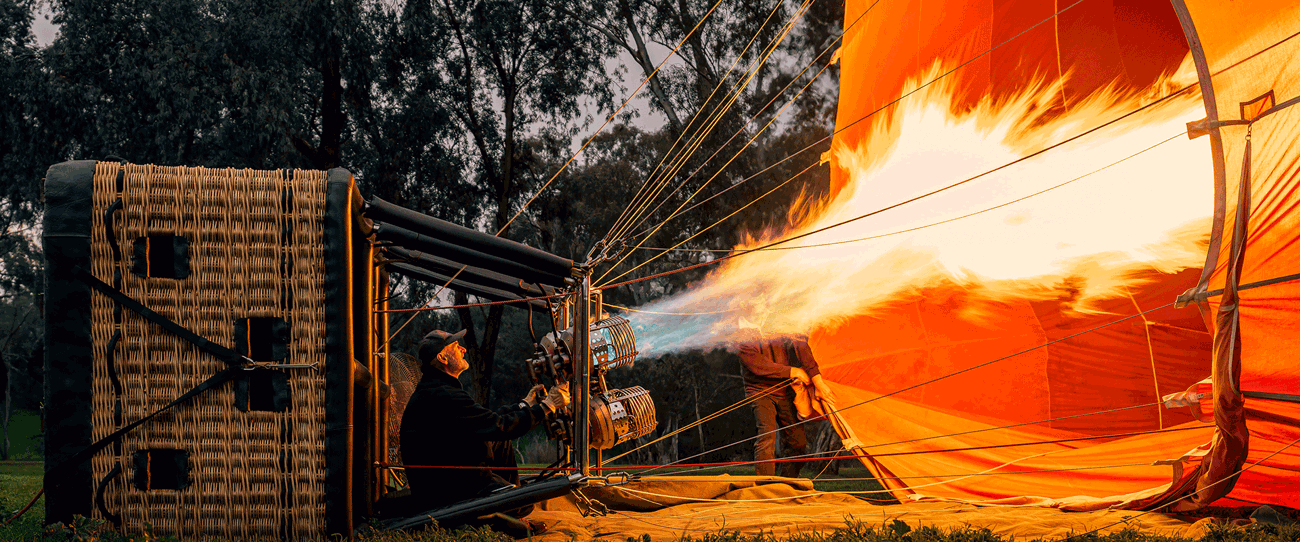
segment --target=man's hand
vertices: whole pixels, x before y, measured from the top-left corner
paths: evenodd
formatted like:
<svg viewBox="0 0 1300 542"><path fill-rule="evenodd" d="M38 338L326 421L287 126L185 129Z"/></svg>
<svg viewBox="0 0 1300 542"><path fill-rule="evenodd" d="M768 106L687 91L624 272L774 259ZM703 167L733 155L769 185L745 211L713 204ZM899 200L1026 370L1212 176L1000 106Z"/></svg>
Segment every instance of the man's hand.
<svg viewBox="0 0 1300 542"><path fill-rule="evenodd" d="M790 367L790 377L800 384L805 385L809 384L810 380L807 374L803 369L795 367Z"/></svg>
<svg viewBox="0 0 1300 542"><path fill-rule="evenodd" d="M553 413L568 405L570 401L570 396L567 382L552 387L547 395L542 401L543 405Z"/></svg>
<svg viewBox="0 0 1300 542"><path fill-rule="evenodd" d="M545 386L539 384L531 388L522 401L522 402L531 407L537 404L539 396L543 396L546 392Z"/></svg>
<svg viewBox="0 0 1300 542"><path fill-rule="evenodd" d="M833 405L836 401L835 395L820 374L819 374L811 378L811 380L817 392L817 397L823 401Z"/></svg>

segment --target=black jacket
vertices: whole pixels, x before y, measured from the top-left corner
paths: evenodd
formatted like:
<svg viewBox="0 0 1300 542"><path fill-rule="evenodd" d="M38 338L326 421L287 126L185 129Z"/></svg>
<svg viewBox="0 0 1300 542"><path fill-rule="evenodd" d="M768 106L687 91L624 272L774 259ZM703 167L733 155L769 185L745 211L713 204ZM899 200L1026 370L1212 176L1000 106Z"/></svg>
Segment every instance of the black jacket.
<svg viewBox="0 0 1300 542"><path fill-rule="evenodd" d="M489 442L511 440L521 437L545 419L542 405L523 408L518 404L501 408L494 412L477 404L462 387L458 380L438 369L427 369L403 412L400 436L404 464L436 466L484 466L490 456ZM475 495L485 486L493 483L490 471L483 469L441 469L411 468L406 471L413 497L422 501L449 504Z"/></svg>

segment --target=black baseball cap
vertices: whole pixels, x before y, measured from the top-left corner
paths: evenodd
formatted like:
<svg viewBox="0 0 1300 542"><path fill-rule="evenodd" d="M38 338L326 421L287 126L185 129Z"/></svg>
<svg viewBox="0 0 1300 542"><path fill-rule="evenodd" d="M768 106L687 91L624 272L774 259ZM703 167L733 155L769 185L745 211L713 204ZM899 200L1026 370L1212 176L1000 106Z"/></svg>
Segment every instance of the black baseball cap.
<svg viewBox="0 0 1300 542"><path fill-rule="evenodd" d="M426 334L419 344L418 351L418 358L423 363L427 363L434 359L445 347L460 340L465 335L466 329L455 333L450 333L440 330L434 330Z"/></svg>

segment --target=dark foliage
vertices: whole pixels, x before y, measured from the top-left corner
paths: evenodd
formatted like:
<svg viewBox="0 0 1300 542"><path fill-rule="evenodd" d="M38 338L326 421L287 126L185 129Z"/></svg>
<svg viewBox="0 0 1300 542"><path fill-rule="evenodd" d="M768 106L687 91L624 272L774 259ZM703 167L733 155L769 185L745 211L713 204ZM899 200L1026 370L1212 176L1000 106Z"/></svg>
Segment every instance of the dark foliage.
<svg viewBox="0 0 1300 542"><path fill-rule="evenodd" d="M626 245L669 246L684 241L818 159L825 142L759 176L753 174L828 134L834 108L835 68L831 67L770 129L762 128L826 62L838 36L839 3L815 3L783 43L776 41L798 4L722 3L682 46L679 56L647 84L650 108L623 110L609 126L597 130L639 80L652 72L666 48L680 43L713 4L680 0L520 1L486 0L242 2L231 0L0 0L0 144L0 331L12 408L38 409L42 338L40 229L42 176L49 165L69 159L122 159L138 163L260 168L349 168L365 193L465 225L504 235L582 262L647 180L669 170L660 206L639 219ZM534 348L525 312L499 307L395 316L391 346L407 352L425 330L470 328L467 384L484 403L515 401L527 387L519 364ZM715 354L698 353L642 363L634 377L676 406L663 412L678 427L740 398L737 386L718 374ZM686 244L682 248L726 249L751 232L785 223L793 196L821 194L827 182L825 168L817 168ZM703 273L697 270L606 292L612 303L638 305L680 290ZM395 281L393 307L428 303L439 287ZM628 276L640 276L699 262L699 252L669 252ZM739 429L720 426L717 436L687 431L676 441L684 453L730 437ZM30 27L37 14L49 14L60 31L51 44L37 44ZM639 248L609 276L617 275L659 253ZM677 210L727 189L734 188L654 230ZM654 367L674 368L695 375L687 388ZM568 161L589 133L596 137L578 160ZM477 300L442 291L440 303ZM770 62L755 64L768 46L777 46ZM740 89L729 109L724 94L733 86ZM549 322L533 321L537 336L550 330ZM713 131L698 131L714 111Z"/></svg>

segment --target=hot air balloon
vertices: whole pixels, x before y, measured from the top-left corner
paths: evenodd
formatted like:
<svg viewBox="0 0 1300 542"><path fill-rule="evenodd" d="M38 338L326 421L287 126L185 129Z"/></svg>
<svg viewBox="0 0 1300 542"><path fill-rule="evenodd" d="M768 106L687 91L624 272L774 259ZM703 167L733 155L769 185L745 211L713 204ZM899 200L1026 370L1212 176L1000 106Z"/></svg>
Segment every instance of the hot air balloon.
<svg viewBox="0 0 1300 542"><path fill-rule="evenodd" d="M1207 136L1215 197L1200 202L1202 213L1214 216L1198 234L1204 265L1132 267L1118 279L1124 283L1081 312L1074 305L1087 272L1027 292L979 295L978 279L929 282L866 311L820 327L812 342L827 378L841 384L842 437L899 499L1034 504L1084 510L1110 506L1150 508L1181 499L1173 508L1261 503L1298 506L1300 493L1284 481L1300 459L1300 448L1284 448L1297 438L1298 373L1292 302L1296 299L1296 124L1290 117L1300 75L1284 59L1295 52L1300 10L1285 1L1254 4L1242 13L1212 2L1017 2L873 3L846 2L846 28L862 13L877 9L845 33L836 144L839 149L868 148L872 139L899 137L898 127L859 120L874 114L905 123L906 94L942 74L952 97L949 106L956 116L984 104L1010 100L1036 79L1050 89L1036 102L1038 119L1067 116L1095 96L1147 96L1132 106L1175 91L1168 78L1191 51L1208 118L1189 125L1189 137ZM852 190L852 164L840 159L833 171L832 191ZM1103 205L1089 211L1098 225L1118 219ZM1017 243L1016 237L980 240L988 245ZM1135 197L1122 189L1104 195L1115 200Z"/></svg>

